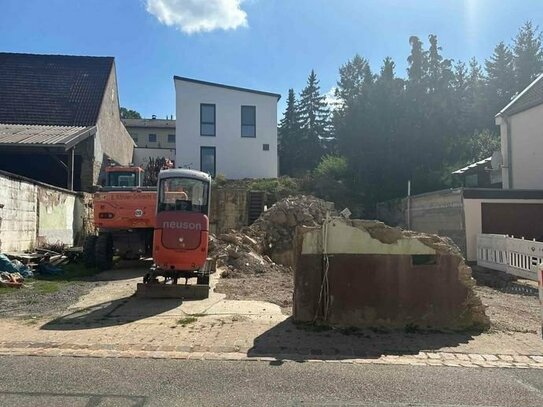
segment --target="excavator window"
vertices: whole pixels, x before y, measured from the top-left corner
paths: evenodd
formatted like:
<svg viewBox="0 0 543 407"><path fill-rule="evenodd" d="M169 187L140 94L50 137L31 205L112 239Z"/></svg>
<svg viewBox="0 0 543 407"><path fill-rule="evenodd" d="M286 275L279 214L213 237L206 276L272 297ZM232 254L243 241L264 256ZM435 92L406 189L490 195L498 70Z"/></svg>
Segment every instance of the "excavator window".
<svg viewBox="0 0 543 407"><path fill-rule="evenodd" d="M139 173L133 172L109 172L108 174L107 187L135 187L140 186L140 177Z"/></svg>
<svg viewBox="0 0 543 407"><path fill-rule="evenodd" d="M165 211L178 211L208 213L208 201L209 187L208 183L196 179L186 178L167 178L160 181L159 192L158 212Z"/></svg>

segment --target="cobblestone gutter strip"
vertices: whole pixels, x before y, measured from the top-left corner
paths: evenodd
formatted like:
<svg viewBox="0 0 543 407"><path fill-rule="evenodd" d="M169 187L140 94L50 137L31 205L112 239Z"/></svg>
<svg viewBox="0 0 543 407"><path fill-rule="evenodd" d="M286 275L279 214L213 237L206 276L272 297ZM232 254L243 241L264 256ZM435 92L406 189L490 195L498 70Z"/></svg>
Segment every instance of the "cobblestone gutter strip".
<svg viewBox="0 0 543 407"><path fill-rule="evenodd" d="M207 351L191 351L190 347L174 346L119 345L108 344L93 345L42 343L19 343L0 343L0 356L36 356L53 357L57 356L80 357L113 358L135 358L199 360L242 361L263 361L271 363L298 362L321 363L375 364L398 365L435 366L463 367L468 368L508 368L543 369L543 356L517 355L505 355L450 353L441 352L437 353L421 352L415 355L388 355L372 358L351 358L313 357L309 355L295 354L279 354L271 356L252 356L244 352L234 351L224 352L211 348Z"/></svg>

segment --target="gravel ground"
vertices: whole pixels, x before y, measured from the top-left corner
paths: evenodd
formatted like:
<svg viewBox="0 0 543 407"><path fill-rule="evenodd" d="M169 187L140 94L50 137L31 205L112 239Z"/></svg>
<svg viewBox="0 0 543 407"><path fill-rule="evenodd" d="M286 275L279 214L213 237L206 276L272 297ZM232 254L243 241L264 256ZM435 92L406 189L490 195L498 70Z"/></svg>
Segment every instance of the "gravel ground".
<svg viewBox="0 0 543 407"><path fill-rule="evenodd" d="M51 281L28 279L25 283L24 287L19 289L4 289L0 291L0 318L26 317L55 315L65 311L71 305L76 303L81 296L86 294L97 285L104 284L103 282L81 281Z"/></svg>
<svg viewBox="0 0 543 407"><path fill-rule="evenodd" d="M510 332L520 332L537 333L541 325L541 318L538 297L531 295L525 295L518 293L507 293L494 288L483 286L476 286L475 290L487 308L486 312L491 320L491 329L495 331ZM226 294L228 299L241 300L257 300L270 302L281 306L283 313L287 315L292 315L292 305L294 284L292 273L285 273L272 272L259 274L237 276L233 278L220 278L215 291Z"/></svg>
<svg viewBox="0 0 543 407"><path fill-rule="evenodd" d="M541 325L541 317L538 296L529 295L506 293L493 288L478 285L475 289L485 306L487 306L486 312L491 321L491 330L507 332L522 332L537 333Z"/></svg>

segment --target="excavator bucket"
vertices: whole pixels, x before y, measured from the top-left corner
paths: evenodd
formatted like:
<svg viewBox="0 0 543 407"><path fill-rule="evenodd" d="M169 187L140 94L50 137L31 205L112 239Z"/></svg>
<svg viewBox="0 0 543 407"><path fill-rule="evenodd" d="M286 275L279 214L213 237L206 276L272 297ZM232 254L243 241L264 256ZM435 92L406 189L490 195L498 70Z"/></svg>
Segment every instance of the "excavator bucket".
<svg viewBox="0 0 543 407"><path fill-rule="evenodd" d="M177 284L178 278L171 278L171 274L167 270L154 269L148 274L148 278L144 278L144 282L137 284L136 296L144 298L173 298L187 300L197 300L209 298L210 284L209 286L210 274L216 271L216 259L208 257L203 267L195 273L187 273L179 275L180 278L189 278L196 277L197 284ZM162 282L157 281L159 276L164 278Z"/></svg>

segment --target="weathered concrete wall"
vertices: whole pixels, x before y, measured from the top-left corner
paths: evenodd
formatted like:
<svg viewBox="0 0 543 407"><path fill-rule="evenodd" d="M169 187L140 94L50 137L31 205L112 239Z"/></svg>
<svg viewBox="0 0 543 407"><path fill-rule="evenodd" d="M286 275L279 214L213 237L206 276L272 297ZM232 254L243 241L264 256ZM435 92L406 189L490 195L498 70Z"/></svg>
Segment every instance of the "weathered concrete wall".
<svg viewBox="0 0 543 407"><path fill-rule="evenodd" d="M38 187L37 190L38 214L37 243L39 247L48 244L64 244L71 245L73 242L73 235L74 213L76 196L49 189Z"/></svg>
<svg viewBox="0 0 543 407"><path fill-rule="evenodd" d="M0 224L0 252L15 252L29 250L41 245L58 243L69 245L77 244L88 228L92 218L92 205L89 205L90 194L76 193L33 181L19 176L2 172L0 176L0 204L3 208L0 214L2 218Z"/></svg>
<svg viewBox="0 0 543 407"><path fill-rule="evenodd" d="M464 255L467 253L466 236L466 228L463 207L462 188L438 191L412 196L410 199L410 225L409 229L421 232L436 234L449 237L458 245ZM380 203L377 207L379 220L395 226L407 227L407 200L404 198L400 203L396 201L389 203ZM399 221L404 218L404 223Z"/></svg>
<svg viewBox="0 0 543 407"><path fill-rule="evenodd" d="M482 305L472 289L474 283L471 272L455 249L438 236L418 234L387 227L383 223L372 221L348 221L333 217L324 233L321 228L300 229L298 234L294 300L294 319L298 321L313 321L316 316L328 323L340 326L364 326L398 328L413 325L421 328L462 329L477 326L487 326L488 322ZM328 308L325 301L319 302L322 281L329 287ZM327 283L324 279L327 261Z"/></svg>
<svg viewBox="0 0 543 407"><path fill-rule="evenodd" d="M118 94L115 65L114 64L108 80L97 123L97 134L95 138L94 153L95 158L93 176L93 181L96 185L102 166L102 162L105 155L122 165L127 165L132 162L133 152L135 143L122 123L120 117Z"/></svg>
<svg viewBox="0 0 543 407"><path fill-rule="evenodd" d="M8 177L3 172L0 176L0 205L3 205L2 214L2 221L0 227L0 252L5 251L18 251L32 248L35 243L37 226L37 188L35 185L22 181L22 178Z"/></svg>
<svg viewBox="0 0 543 407"><path fill-rule="evenodd" d="M223 233L233 229L240 229L244 226L247 226L249 221L248 216L248 199L249 191L245 189L233 189L213 188L211 196L210 221L210 225L212 233Z"/></svg>

